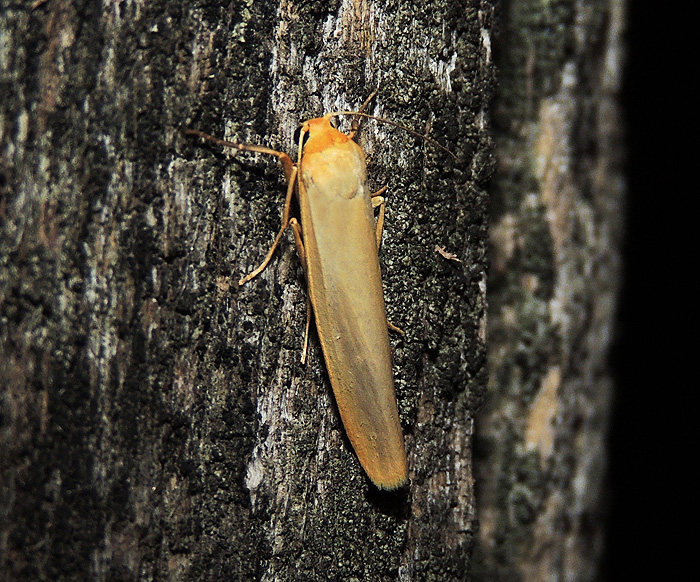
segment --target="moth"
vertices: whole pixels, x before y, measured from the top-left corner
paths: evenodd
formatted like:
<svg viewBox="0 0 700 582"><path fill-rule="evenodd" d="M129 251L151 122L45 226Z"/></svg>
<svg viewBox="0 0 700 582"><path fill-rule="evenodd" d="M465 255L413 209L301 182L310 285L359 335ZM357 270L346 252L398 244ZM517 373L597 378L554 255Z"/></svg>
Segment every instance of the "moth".
<svg viewBox="0 0 700 582"><path fill-rule="evenodd" d="M281 226L272 246L260 266L241 279L239 285L245 284L265 269L285 231L291 227L307 280L310 303L333 391L345 430L363 468L373 483L380 489L395 490L407 482L407 461L393 381L391 351L388 334L389 327L402 332L387 322L378 254L384 218L385 201L381 195L386 188L372 194L368 188L365 155L354 139L355 129L347 135L331 125L332 118L344 114L371 117L420 135L394 122L362 113L373 94L358 112L336 112L303 122L300 127L298 160L295 164L286 153L259 146L222 140L196 130L186 132L226 147L276 156L284 168L287 181L287 191ZM289 215L293 195L299 200L300 221ZM305 355L308 339L309 315L304 346ZM378 207L380 216L375 222L374 209Z"/></svg>

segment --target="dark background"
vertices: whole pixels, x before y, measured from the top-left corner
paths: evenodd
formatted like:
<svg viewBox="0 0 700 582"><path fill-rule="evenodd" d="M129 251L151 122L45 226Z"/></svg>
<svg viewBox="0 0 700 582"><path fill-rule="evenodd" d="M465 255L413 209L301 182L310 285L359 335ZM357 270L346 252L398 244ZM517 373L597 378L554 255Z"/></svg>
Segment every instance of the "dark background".
<svg viewBox="0 0 700 582"><path fill-rule="evenodd" d="M695 267L696 241L691 241L692 232L698 231L696 201L699 189L691 177L698 164L694 134L696 110L697 45L685 51L688 41L697 40L698 32L686 31L682 21L690 22L689 15L680 16L670 4L629 0L628 54L623 98L626 112L628 194L624 253L625 277L620 299L618 338L611 357L616 379L616 402L610 439L609 526L603 580L686 580L690 559L697 551L689 546L697 540L697 512L692 485L698 482L695 472L698 458L696 433L690 436L690 412L697 408L698 377L691 375L691 346L696 346L697 297L691 297L686 282Z"/></svg>

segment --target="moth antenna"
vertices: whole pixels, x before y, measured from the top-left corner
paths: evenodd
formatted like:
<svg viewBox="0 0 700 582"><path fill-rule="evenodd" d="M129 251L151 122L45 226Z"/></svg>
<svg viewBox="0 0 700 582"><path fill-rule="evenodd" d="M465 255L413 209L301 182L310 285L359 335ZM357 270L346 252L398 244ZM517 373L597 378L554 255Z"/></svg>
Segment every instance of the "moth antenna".
<svg viewBox="0 0 700 582"><path fill-rule="evenodd" d="M414 136L425 140L446 152L455 159L458 157L447 148L435 140L427 136L421 134L397 122L384 118L364 113L361 111L340 111L338 112L329 113L323 116L329 118L341 115L352 115L370 118L375 120L401 129ZM369 98L363 107L369 102ZM370 96L370 98L374 96L374 94Z"/></svg>
<svg viewBox="0 0 700 582"><path fill-rule="evenodd" d="M351 125L351 130L348 134L352 140L359 127L359 121L358 117L361 115L372 100L377 94L376 90L371 93L362 105L357 111L357 115L353 118Z"/></svg>

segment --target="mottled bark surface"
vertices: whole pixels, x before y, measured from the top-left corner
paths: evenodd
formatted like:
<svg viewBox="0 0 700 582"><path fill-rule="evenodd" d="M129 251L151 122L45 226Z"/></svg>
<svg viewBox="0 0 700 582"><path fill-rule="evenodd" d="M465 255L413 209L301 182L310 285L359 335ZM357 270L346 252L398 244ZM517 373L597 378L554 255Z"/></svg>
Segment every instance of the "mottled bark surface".
<svg viewBox="0 0 700 582"><path fill-rule="evenodd" d="M494 134L498 163L493 187L489 308L490 397L477 418L477 494L480 532L474 580L515 581L580 581L595 580L603 547L605 501L604 480L606 457L605 442L613 393L608 358L621 271L622 181L619 96L622 64L621 49L625 2L620 0L541 2L513 0L503 3L496 54L499 71L499 93L494 108Z"/></svg>
<svg viewBox="0 0 700 582"><path fill-rule="evenodd" d="M484 186L491 172L487 107L492 88L490 40L493 7L487 2L185 2L3 2L0 12L0 383L0 566L5 580L465 580L475 522L470 442L474 412L485 386L484 312L486 212ZM375 88L379 93L370 111L428 132L456 154L458 160L395 128L365 122L358 137L369 157L370 187L390 187L382 260L389 319L407 332L392 339L398 399L410 465L410 487L396 494L380 494L366 479L345 436L332 397L317 339L312 335L308 364L300 365L307 296L300 264L289 239L280 246L269 270L243 289L234 282L262 259L279 224L284 183L276 161L244 154L235 159L182 134L185 127L287 150L298 122L331 109L357 107ZM461 264L436 252L436 245L459 257Z"/></svg>

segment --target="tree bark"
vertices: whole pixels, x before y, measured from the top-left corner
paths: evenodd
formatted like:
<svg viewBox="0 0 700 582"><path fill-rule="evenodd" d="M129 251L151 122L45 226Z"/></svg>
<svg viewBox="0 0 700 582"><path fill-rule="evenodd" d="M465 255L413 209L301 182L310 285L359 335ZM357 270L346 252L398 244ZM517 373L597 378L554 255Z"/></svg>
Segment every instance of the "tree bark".
<svg viewBox="0 0 700 582"><path fill-rule="evenodd" d="M6 580L466 580L475 523L471 454L472 420L486 383L484 335L486 184L491 172L488 105L493 79L490 41L493 13L489 2L303 2L95 2L42 0L3 4L0 13L2 95L0 123L0 380L2 387L0 438L0 567ZM183 135L185 127L288 151L297 122L332 110L356 108L374 89L379 92L369 111L405 124L438 140L457 155L456 161L424 141L389 126L363 121L358 140L369 156L370 186L390 188L382 258L389 319L407 333L392 339L397 393L409 460L410 486L399 493L380 493L365 478L339 421L317 339L312 335L308 363L300 365L307 295L300 263L287 237L266 272L240 290L235 281L262 260L278 227L284 191L282 172L274 160L249 155L231 156Z"/></svg>
<svg viewBox="0 0 700 582"><path fill-rule="evenodd" d="M584 581L596 579L604 543L606 440L613 387L608 359L621 274L621 240L623 208L621 117L618 101L621 84L625 0L539 2L512 0L503 3L496 51L500 90L494 106L494 137L497 159L491 215L491 272L489 280L489 397L477 420L477 494L480 528L473 580L516 581Z"/></svg>

